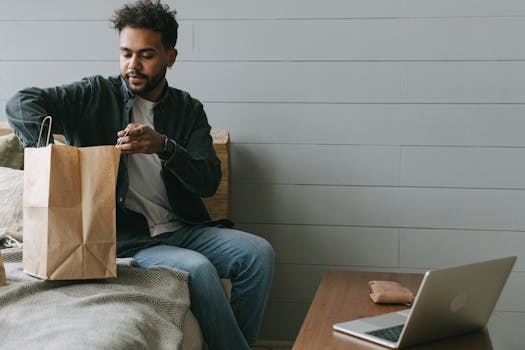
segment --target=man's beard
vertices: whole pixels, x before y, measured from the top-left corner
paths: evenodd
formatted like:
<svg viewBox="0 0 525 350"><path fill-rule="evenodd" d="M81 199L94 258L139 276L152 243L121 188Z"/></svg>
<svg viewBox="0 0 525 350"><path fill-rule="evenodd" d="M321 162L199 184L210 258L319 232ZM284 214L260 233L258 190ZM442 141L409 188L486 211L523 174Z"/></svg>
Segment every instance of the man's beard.
<svg viewBox="0 0 525 350"><path fill-rule="evenodd" d="M153 90L160 84L164 82L166 71L166 67L158 74L151 77L137 72L138 71L132 70L128 71L123 77L129 89L135 93L139 95L145 94ZM130 83L130 75L133 76L145 79L145 84L141 87L137 87Z"/></svg>

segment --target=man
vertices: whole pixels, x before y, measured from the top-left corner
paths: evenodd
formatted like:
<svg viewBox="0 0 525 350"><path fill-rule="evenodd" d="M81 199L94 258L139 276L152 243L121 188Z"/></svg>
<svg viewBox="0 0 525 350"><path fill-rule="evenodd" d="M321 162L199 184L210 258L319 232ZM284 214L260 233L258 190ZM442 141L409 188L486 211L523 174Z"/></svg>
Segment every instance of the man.
<svg viewBox="0 0 525 350"><path fill-rule="evenodd" d="M8 101L6 111L11 125L24 146L35 146L42 118L50 114L53 118L53 133L64 133L69 144L76 146L86 146L116 144L122 151L117 187L117 253L119 257L133 256L144 269L154 265L170 266L190 272L191 309L199 321L206 341L210 349L246 350L255 341L273 275L274 263L274 251L265 239L240 231L218 227L212 222L200 198L213 195L221 178L220 163L213 149L209 125L201 103L185 92L168 86L165 75L176 59L177 22L169 7L150 0L141 0L116 11L112 21L120 36L120 76L105 78L98 76L89 77L74 83L46 89L32 88L22 90ZM227 299L220 283L220 278L232 279L231 303Z"/></svg>

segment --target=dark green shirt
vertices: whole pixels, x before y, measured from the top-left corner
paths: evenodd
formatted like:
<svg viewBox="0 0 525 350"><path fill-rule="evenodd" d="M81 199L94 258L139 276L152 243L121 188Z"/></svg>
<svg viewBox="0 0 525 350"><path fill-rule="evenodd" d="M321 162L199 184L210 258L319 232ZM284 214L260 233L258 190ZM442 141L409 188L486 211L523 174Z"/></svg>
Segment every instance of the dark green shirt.
<svg viewBox="0 0 525 350"><path fill-rule="evenodd" d="M17 93L7 102L6 109L9 123L24 146L36 146L41 122L45 116L50 115L53 119L52 133L57 134L64 134L68 144L80 147L100 145L115 145L118 131L124 129L130 122L131 111L136 96L128 88L120 76L105 78L101 76L93 76L73 83L50 88L27 88ZM164 182L170 203L176 216L186 224L195 224L207 222L211 219L200 197L211 197L216 191L221 177L220 162L214 150L208 122L202 104L185 92L168 86L154 109L154 128L160 133L165 135L176 142L176 150L170 158L162 161L161 176ZM127 156L121 156L116 192L117 209L121 211L120 216L126 215L124 204L129 185L126 164ZM117 219L117 232L120 240L129 238L121 228Z"/></svg>

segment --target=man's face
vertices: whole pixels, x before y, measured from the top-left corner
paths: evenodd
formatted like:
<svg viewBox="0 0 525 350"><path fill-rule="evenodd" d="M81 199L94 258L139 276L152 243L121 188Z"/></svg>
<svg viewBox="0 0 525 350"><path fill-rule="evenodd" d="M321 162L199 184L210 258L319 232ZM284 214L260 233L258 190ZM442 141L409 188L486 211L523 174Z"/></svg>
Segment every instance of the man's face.
<svg viewBox="0 0 525 350"><path fill-rule="evenodd" d="M125 27L120 31L120 70L122 76L131 90L147 100L156 101L160 98L164 88L166 69L174 63L177 53L174 48L166 50L162 44L161 37L161 33L149 29Z"/></svg>

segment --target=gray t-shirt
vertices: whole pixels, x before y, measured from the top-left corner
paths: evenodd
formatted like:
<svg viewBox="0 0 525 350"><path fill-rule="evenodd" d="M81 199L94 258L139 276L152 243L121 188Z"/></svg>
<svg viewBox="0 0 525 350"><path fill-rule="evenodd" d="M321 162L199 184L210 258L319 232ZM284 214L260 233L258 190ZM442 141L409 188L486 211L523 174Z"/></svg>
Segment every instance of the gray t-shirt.
<svg viewBox="0 0 525 350"><path fill-rule="evenodd" d="M183 226L174 214L169 202L164 184L161 177L161 159L155 154L130 154L128 157L128 163L129 189L125 203L126 208L144 215L147 220L151 237L164 233L175 231ZM132 111L132 122L137 123L144 124L154 128L153 119L153 110L156 104L137 96Z"/></svg>

